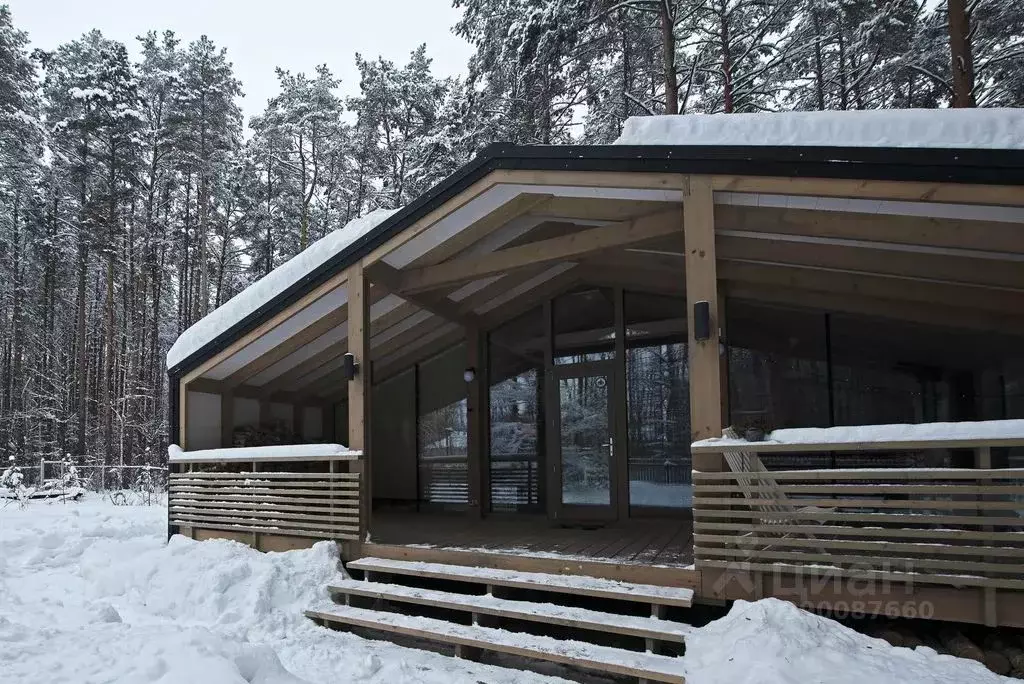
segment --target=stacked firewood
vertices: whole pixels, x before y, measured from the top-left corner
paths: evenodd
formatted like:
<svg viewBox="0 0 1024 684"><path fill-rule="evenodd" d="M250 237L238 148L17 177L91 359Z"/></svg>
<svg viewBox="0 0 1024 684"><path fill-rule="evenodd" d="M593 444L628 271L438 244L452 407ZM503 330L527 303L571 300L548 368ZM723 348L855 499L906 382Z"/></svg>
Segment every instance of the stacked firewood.
<svg viewBox="0 0 1024 684"><path fill-rule="evenodd" d="M938 652L979 661L995 673L1024 679L1024 635L1013 629L995 629L935 622L894 623L864 625L864 631L893 645L907 648L928 647Z"/></svg>

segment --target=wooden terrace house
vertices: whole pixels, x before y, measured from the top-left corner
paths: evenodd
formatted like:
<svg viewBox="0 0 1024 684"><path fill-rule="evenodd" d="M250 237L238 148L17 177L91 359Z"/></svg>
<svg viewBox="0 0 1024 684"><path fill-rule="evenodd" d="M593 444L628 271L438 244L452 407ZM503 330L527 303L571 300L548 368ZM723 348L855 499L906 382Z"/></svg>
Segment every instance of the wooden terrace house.
<svg viewBox="0 0 1024 684"><path fill-rule="evenodd" d="M837 145L777 142L737 114L726 142L701 139L700 117L681 117L669 144L554 147L492 146L441 184L396 213L376 212L329 236L187 331L169 355L173 434L184 451L171 460L169 529L196 538L229 537L274 551L334 538L354 580L333 588L338 607L310 611L315 620L454 644L464 656L491 649L662 681L679 681L667 655L684 637L670 619L692 603L778 596L821 611L860 604L865 612L913 611L913 616L1024 628L1024 233L1024 116L1007 112L908 112L896 123L845 113L830 120ZM575 655L543 641L566 630L594 636L595 652ZM893 148L862 143L863 126L905 125ZM499 623L520 626L538 642L503 640L487 629ZM524 600L572 596L570 615ZM231 448L269 442L291 445L268 451ZM1016 140L991 139L995 127L1018 131ZM418 609L434 622L410 621Z"/></svg>

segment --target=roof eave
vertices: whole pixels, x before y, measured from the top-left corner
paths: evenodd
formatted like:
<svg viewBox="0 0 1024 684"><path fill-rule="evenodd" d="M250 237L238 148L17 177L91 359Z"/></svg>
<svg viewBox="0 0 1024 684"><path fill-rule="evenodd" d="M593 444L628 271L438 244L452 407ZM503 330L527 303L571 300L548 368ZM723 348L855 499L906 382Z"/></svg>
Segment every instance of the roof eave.
<svg viewBox="0 0 1024 684"><path fill-rule="evenodd" d="M912 148L788 147L748 146L630 146L622 145L580 146L522 146L498 143L486 147L471 161L301 279L168 370L170 378L180 378L251 330L268 316L292 304L310 290L372 251L439 204L496 170L659 172L759 176L774 176L1012 185L1024 185L1024 150Z"/></svg>

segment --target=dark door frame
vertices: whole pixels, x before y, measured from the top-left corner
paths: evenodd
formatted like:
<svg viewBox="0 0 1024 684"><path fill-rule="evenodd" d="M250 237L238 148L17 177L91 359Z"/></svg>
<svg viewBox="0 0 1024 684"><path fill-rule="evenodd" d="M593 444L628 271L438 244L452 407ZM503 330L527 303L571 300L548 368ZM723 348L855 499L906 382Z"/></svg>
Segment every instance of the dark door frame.
<svg viewBox="0 0 1024 684"><path fill-rule="evenodd" d="M618 434L618 414L622 411L618 404L616 360L607 360L553 366L550 373L551 381L547 387L548 433L545 446L548 456L547 463L548 517L559 522L590 521L612 521L619 518L621 487L618 462L625 455L621 452L625 446ZM567 504L562 501L561 408L560 383L564 378L605 377L607 384L607 421L610 451L609 458L609 504Z"/></svg>

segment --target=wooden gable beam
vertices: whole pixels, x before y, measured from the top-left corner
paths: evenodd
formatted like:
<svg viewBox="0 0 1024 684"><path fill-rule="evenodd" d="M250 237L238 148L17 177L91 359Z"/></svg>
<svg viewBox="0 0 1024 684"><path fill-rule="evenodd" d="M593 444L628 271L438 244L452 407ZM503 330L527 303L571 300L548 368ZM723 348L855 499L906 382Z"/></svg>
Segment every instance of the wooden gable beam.
<svg viewBox="0 0 1024 684"><path fill-rule="evenodd" d="M869 180L861 179L840 179L723 175L712 176L713 190L720 191L754 193L883 199L914 201L995 205L1024 206L1024 191L1018 186L910 181Z"/></svg>
<svg viewBox="0 0 1024 684"><path fill-rule="evenodd" d="M816 291L853 294L884 299L914 301L927 304L937 302L950 306L1015 314L1024 310L1024 290L998 289L941 280L930 280L865 272L754 261L722 259L718 267L719 277L724 280L750 282Z"/></svg>
<svg viewBox="0 0 1024 684"><path fill-rule="evenodd" d="M678 233L678 211L668 211L642 217L631 221L621 222L584 230L572 234L508 248L487 254L464 258L403 272L399 288L403 294L435 289L443 286L486 277L540 264L571 260L593 252L623 246Z"/></svg>
<svg viewBox="0 0 1024 684"><path fill-rule="evenodd" d="M989 221L912 216L888 215L786 208L716 205L716 227L717 231L738 230L762 233L893 243L907 247L976 250L1022 254L1024 250L1024 224Z"/></svg>
<svg viewBox="0 0 1024 684"><path fill-rule="evenodd" d="M449 299L446 293L440 294L404 293L401 290L403 276L402 272L383 262L378 263L366 268L366 275L373 283L382 287L420 308L451 322L466 326L473 326L477 324L477 318L473 313L462 311L457 303Z"/></svg>

